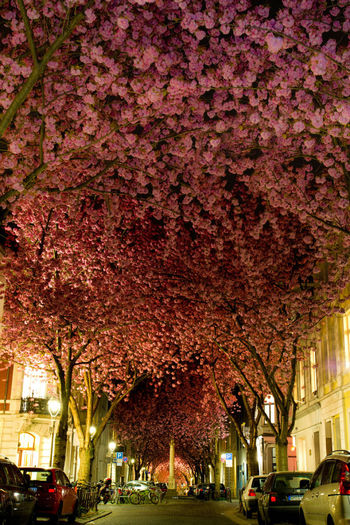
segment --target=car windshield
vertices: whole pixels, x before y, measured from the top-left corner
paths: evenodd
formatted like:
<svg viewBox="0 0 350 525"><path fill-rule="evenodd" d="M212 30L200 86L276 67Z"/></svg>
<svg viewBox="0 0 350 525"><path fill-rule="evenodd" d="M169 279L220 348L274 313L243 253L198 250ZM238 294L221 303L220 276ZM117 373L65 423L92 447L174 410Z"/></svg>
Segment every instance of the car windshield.
<svg viewBox="0 0 350 525"><path fill-rule="evenodd" d="M295 491L300 492L300 490L306 491L308 483L312 475L311 473L295 473L291 474L285 474L276 476L274 483L274 489L280 492L286 492Z"/></svg>
<svg viewBox="0 0 350 525"><path fill-rule="evenodd" d="M43 482L52 483L52 473L50 470L46 470L42 469L44 470L24 470L23 472L29 476L31 481L38 481Z"/></svg>

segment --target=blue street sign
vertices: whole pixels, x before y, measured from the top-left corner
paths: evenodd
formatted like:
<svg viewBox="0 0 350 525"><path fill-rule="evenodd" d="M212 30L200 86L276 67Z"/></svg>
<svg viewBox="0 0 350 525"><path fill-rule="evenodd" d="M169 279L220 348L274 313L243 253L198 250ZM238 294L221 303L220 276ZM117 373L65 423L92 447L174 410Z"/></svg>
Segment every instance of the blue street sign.
<svg viewBox="0 0 350 525"><path fill-rule="evenodd" d="M226 453L226 461L229 460L230 461L231 460L232 462L232 453Z"/></svg>
<svg viewBox="0 0 350 525"><path fill-rule="evenodd" d="M117 452L116 454L116 458L119 459L123 459L123 452Z"/></svg>
<svg viewBox="0 0 350 525"><path fill-rule="evenodd" d="M126 462L128 461L128 458L127 457L123 457L123 461Z"/></svg>

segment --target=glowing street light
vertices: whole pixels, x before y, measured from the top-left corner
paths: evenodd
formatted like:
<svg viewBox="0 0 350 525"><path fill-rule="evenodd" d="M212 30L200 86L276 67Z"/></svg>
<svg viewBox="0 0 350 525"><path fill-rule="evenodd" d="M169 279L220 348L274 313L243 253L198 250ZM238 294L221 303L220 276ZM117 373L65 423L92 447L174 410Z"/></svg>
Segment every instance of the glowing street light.
<svg viewBox="0 0 350 525"><path fill-rule="evenodd" d="M50 461L49 466L51 466L53 461L53 457L55 438L55 429L56 419L55 419L59 413L61 408L61 404L59 400L54 398L50 398L48 402L48 409L51 417L52 425L51 447L50 450Z"/></svg>
<svg viewBox="0 0 350 525"><path fill-rule="evenodd" d="M90 426L89 431L90 437L92 440L95 435L96 433L96 429L97 430L95 426L91 425L93 426Z"/></svg>

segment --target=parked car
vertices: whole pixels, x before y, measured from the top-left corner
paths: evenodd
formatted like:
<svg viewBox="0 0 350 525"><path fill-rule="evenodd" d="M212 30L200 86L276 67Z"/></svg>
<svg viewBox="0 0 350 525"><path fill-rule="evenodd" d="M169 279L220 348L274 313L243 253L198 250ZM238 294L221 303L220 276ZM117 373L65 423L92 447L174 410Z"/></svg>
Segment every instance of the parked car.
<svg viewBox="0 0 350 525"><path fill-rule="evenodd" d="M268 475L257 475L255 476L251 476L248 481L246 486L242 489L241 498L242 513L248 518L252 517L252 513L257 511L257 495L261 490L264 483Z"/></svg>
<svg viewBox="0 0 350 525"><path fill-rule="evenodd" d="M213 499L215 494L215 483L210 483L209 486L209 497ZM226 498L226 489L223 483L220 483L220 490L219 497L222 498Z"/></svg>
<svg viewBox="0 0 350 525"><path fill-rule="evenodd" d="M196 486L195 493L196 497L200 499L204 499L207 500L214 497L215 489L215 483L202 483ZM220 487L220 497L226 498L226 489L225 487L221 482Z"/></svg>
<svg viewBox="0 0 350 525"><path fill-rule="evenodd" d="M190 496L195 496L197 487L196 485L191 485L186 489L185 490L185 495Z"/></svg>
<svg viewBox="0 0 350 525"><path fill-rule="evenodd" d="M68 518L68 523L74 523L77 511L77 495L66 475L61 469L52 468L26 467L21 469L22 473L28 478L29 486L35 494L37 498L37 515L41 517L49 517L52 523L58 523L59 519L64 516Z"/></svg>
<svg viewBox="0 0 350 525"><path fill-rule="evenodd" d="M153 481L133 480L131 480L124 485L124 488L129 488L133 490L139 491L150 490L150 489L155 491L159 493L161 493L161 489L158 487L156 485Z"/></svg>
<svg viewBox="0 0 350 525"><path fill-rule="evenodd" d="M258 521L259 525L269 525L286 519L296 521L298 520L300 502L308 487L313 472L289 471L279 471L270 473L267 477L265 482L258 497Z"/></svg>
<svg viewBox="0 0 350 525"><path fill-rule="evenodd" d="M36 522L36 506L37 502L33 493L29 488L28 483L16 465L6 458L0 457L0 523L6 525L34 525Z"/></svg>
<svg viewBox="0 0 350 525"><path fill-rule="evenodd" d="M350 452L343 450L336 450L326 457L320 464L312 477L310 484L309 489L305 494L300 505L300 525L350 525Z"/></svg>

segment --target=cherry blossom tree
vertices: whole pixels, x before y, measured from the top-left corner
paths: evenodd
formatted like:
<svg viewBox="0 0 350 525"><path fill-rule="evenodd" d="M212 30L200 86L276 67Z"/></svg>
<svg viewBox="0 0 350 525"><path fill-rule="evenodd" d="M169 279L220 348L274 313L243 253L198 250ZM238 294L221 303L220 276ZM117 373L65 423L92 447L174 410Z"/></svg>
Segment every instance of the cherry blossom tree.
<svg viewBox="0 0 350 525"><path fill-rule="evenodd" d="M46 206L18 209L13 227L14 239L12 247L2 265L2 270L6 280L6 298L2 342L5 354L24 360L34 359L46 362L47 366L55 370L60 389L61 411L56 441L55 464L62 466L65 455L69 402L81 441L81 453L82 477L88 478L90 463L83 458L91 455L91 448L84 446L96 403L103 392L111 398L111 406L104 419L100 423L92 444L96 444L115 406L138 382L147 372L157 370L157 354L147 355L146 346L140 344L136 325L132 338L128 333L130 329L130 316L127 308L130 289L126 286L128 276L117 271L114 262L123 263L115 251L117 243L112 244L113 235L108 235L109 253L105 238L105 218L98 203L83 201L77 201L74 209L70 208L70 204L52 209ZM87 403L87 417L83 422L79 419L75 397L71 395L73 382L78 385L80 379L85 380ZM74 226L77 222L83 227L79 229Z"/></svg>
<svg viewBox="0 0 350 525"><path fill-rule="evenodd" d="M180 216L197 231L207 231L226 238L234 237L235 219L239 220L241 201L236 182L245 184L255 196L264 194L268 204L254 231L257 237L275 207L297 212L303 222L311 225L318 243L325 244L329 230L347 234L349 230L346 144L350 114L347 98L349 91L349 9L346 0L340 0L335 6L314 0L286 0L278 4L257 5L246 0L233 5L226 0L186 1L87 0L45 3L9 0L1 9L2 32L0 101L3 111L0 126L1 142L2 202L6 208L16 199L38 191L49 197L54 192L87 190L91 193L109 195L116 216L121 201L130 198L138 203L138 213L141 217L150 210L175 234Z"/></svg>
<svg viewBox="0 0 350 525"><path fill-rule="evenodd" d="M177 460L187 464L187 471L190 467L196 477L200 471L202 477L208 477L210 464L214 471L219 469L220 459L218 449L218 441L225 433L225 418L214 393L200 375L189 369L187 374L177 374L176 380L164 380L154 391L154 386L136 389L130 394L128 403L119 404L115 414L115 428L119 439L128 443L132 448L136 463L142 466L149 465L152 472L157 472L159 465L168 464L170 439L174 440Z"/></svg>

